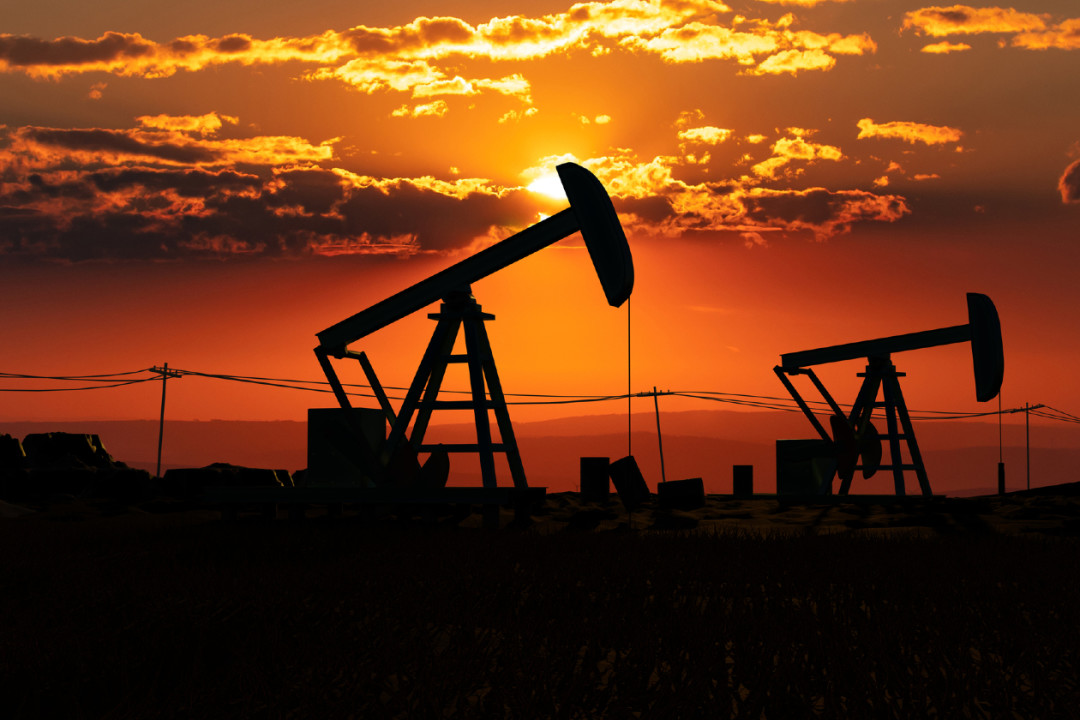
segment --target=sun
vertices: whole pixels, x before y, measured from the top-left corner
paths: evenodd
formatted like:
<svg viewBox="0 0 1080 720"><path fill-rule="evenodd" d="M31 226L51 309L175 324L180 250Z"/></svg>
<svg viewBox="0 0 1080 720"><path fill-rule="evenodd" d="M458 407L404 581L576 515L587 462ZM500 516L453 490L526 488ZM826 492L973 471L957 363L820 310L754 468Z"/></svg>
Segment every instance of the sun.
<svg viewBox="0 0 1080 720"><path fill-rule="evenodd" d="M529 191L549 197L558 200L566 200L566 195L560 179L556 172L550 172L542 175L530 183L527 187Z"/></svg>

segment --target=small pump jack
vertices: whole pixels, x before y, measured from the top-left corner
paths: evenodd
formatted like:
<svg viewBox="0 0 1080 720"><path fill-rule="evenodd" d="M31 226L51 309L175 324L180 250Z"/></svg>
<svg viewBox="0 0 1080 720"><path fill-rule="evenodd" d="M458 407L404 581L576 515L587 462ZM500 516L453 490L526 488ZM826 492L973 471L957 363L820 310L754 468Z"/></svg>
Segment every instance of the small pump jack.
<svg viewBox="0 0 1080 720"><path fill-rule="evenodd" d="M896 495L905 495L904 471L915 471L923 496L933 495L899 381L906 374L897 371L891 360L892 353L963 342L971 342L977 401L986 402L997 396L1003 380L1004 364L1000 323L994 303L985 294L967 293L969 324L827 347L781 355L781 362L774 371L823 440L830 444L836 463L836 474L841 480L839 494L848 495L855 470L860 469L864 478L872 477L878 469L892 469ZM866 371L857 375L864 380L849 414L844 413L812 369L816 365L860 358L867 358ZM832 410L830 418L831 435L813 413L787 376L807 375ZM891 464L882 466L882 437L870 420L876 407L885 411ZM907 444L910 463L902 462L900 440ZM831 481L820 489L825 494L831 490Z"/></svg>
<svg viewBox="0 0 1080 720"><path fill-rule="evenodd" d="M357 359L391 428L384 447L372 447L358 427L352 427L364 471L375 486L434 487L445 485L449 469L448 452L478 453L484 488L496 488L494 452L505 452L515 488L528 487L484 323L495 317L482 311L471 292L471 284L579 231L582 236L610 306L619 307L631 296L634 279L632 257L625 235L606 190L596 177L580 165L565 163L556 168L570 207L318 333L316 355L340 406L352 424L351 404L330 359ZM346 346L441 299L440 312L428 316L438 322L398 414L393 409L365 353L352 351ZM464 445L425 445L423 441L432 412L437 409L472 409L478 442ZM470 400L442 401L436 399L447 367L453 363L467 363L470 385ZM501 442L492 441L488 410L494 411ZM459 332L464 332L465 355L452 353ZM422 467L417 454L431 453ZM413 431L406 437L411 421Z"/></svg>

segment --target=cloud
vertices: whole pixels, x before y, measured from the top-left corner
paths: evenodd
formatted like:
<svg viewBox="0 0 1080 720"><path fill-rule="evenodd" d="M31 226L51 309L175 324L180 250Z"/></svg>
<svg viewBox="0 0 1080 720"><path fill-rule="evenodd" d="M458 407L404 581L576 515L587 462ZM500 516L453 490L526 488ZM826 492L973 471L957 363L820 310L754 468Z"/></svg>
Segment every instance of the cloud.
<svg viewBox="0 0 1080 720"><path fill-rule="evenodd" d="M1055 49L1072 50L1080 49L1080 18L1066 20L1048 30L1023 32L1014 37L1011 44L1016 47L1035 50Z"/></svg>
<svg viewBox="0 0 1080 720"><path fill-rule="evenodd" d="M1037 31L1045 29L1048 16L1021 12L1011 8L988 7L984 8L975 8L963 5L954 5L947 7L933 6L906 13L902 25L902 29L914 29L921 34L937 37L959 34L1010 33Z"/></svg>
<svg viewBox="0 0 1080 720"><path fill-rule="evenodd" d="M311 80L344 82L362 93L405 93L416 99L495 93L532 106L530 81L521 74L477 78L463 74L461 62L472 59L490 63L523 61L577 52L599 55L620 52L653 54L670 63L730 60L746 67L746 74L776 74L831 69L840 55L862 55L877 50L870 36L792 30L796 19L789 14L774 22L735 15L726 23L720 19L733 11L719 0L613 0L574 4L564 12L528 17L517 14L474 25L455 17L421 17L401 25L385 27L360 26L303 37L256 38L239 32L218 37L189 35L158 43L135 33L107 32L95 39L64 37L51 40L0 33L0 72L21 72L33 78L55 80L80 73L107 73L131 77L158 78L231 64L246 66L295 63L301 77Z"/></svg>
<svg viewBox="0 0 1080 720"><path fill-rule="evenodd" d="M123 76L157 78L170 76L181 71L196 71L223 64L251 65L297 61L316 63L335 63L351 52L336 33L329 32L315 37L260 40L239 33L213 39L203 35L184 36L163 44L149 40L136 33L107 32L96 39L63 37L51 40L0 33L0 71L20 71L38 79L58 79L67 75L91 72L106 72Z"/></svg>
<svg viewBox="0 0 1080 720"><path fill-rule="evenodd" d="M530 107L523 110L513 109L501 116L498 120L498 124L504 124L510 122L517 122L527 118L535 116L540 111L535 107Z"/></svg>
<svg viewBox="0 0 1080 720"><path fill-rule="evenodd" d="M711 126L702 126L704 127L687 128L678 132L678 138L680 142L714 145L719 144L727 140L732 135L732 130Z"/></svg>
<svg viewBox="0 0 1080 720"><path fill-rule="evenodd" d="M818 144L806 141L801 137L797 136L793 138L780 138L772 147L773 156L754 165L751 170L757 177L771 179L776 177L776 172L796 160L810 161L821 160L840 161L843 157L841 150L834 146Z"/></svg>
<svg viewBox="0 0 1080 720"><path fill-rule="evenodd" d="M436 100L435 102L417 105L412 107L404 105L390 113L394 117L442 117L448 112L449 107L445 101L441 100Z"/></svg>
<svg viewBox="0 0 1080 720"><path fill-rule="evenodd" d="M837 63L833 54L856 55L876 52L876 43L866 34L845 36L837 33L825 35L807 31L793 31L794 16L787 14L775 22L736 17L731 27L701 22L692 22L668 29L653 37L628 37L621 42L627 47L659 54L661 58L670 63L701 62L706 60L729 59L747 67L745 74L756 75L794 73L804 70L829 70Z"/></svg>
<svg viewBox="0 0 1080 720"><path fill-rule="evenodd" d="M965 51L972 49L972 46L965 43L955 43L944 41L942 42L927 45L921 48L920 52L931 54L946 54Z"/></svg>
<svg viewBox="0 0 1080 720"><path fill-rule="evenodd" d="M220 115L139 117L139 127L121 130L90 129L0 128L0 255L70 261L99 260L166 260L192 257L303 256L314 254L352 254L446 252L465 247L496 229L525 227L535 215L535 207L525 190L499 187L486 180L474 178L377 178L317 165L330 163L332 142L315 145L301 138L272 136L226 139L216 138Z"/></svg>
<svg viewBox="0 0 1080 720"><path fill-rule="evenodd" d="M862 190L834 190L818 187L801 190L756 187L757 178L745 178L735 181L689 183L675 177L680 158L660 155L646 161L639 160L629 151L620 151L616 154L581 161L606 187L627 231L665 237L674 237L691 233L729 233L742 238L763 237L763 233L807 233L819 241L849 230L854 224L866 222L895 222L910 213L906 199L898 195L882 195ZM843 156L839 149L790 139L787 145L781 144L780 152L791 155ZM538 174L566 158L549 158L529 176Z"/></svg>
<svg viewBox="0 0 1080 720"><path fill-rule="evenodd" d="M858 121L857 126L859 130L858 139L869 138L885 138L900 139L912 144L921 143L928 145L942 144L959 141L963 134L961 130L945 126L939 126L903 121L876 123L871 118L863 118Z"/></svg>
<svg viewBox="0 0 1080 720"><path fill-rule="evenodd" d="M789 73L794 75L803 70L830 70L836 63L836 59L818 48L811 50L786 50L770 56L760 63L751 73L756 75Z"/></svg>
<svg viewBox="0 0 1080 720"><path fill-rule="evenodd" d="M804 190L775 190L756 188L746 197L747 217L767 227L781 227L789 231L804 230L811 232L817 240L823 240L836 234L848 232L853 224L867 221L894 222L911 212L903 198L896 195L882 195L860 190L832 191L815 186Z"/></svg>
<svg viewBox="0 0 1080 720"><path fill-rule="evenodd" d="M1072 163L1066 168L1058 182L1058 189L1061 195L1062 202L1068 204L1075 204L1080 203L1080 159Z"/></svg>
<svg viewBox="0 0 1080 720"><path fill-rule="evenodd" d="M827 2L843 3L848 2L854 2L854 0L756 0L759 2L770 4L775 4L787 6L794 6L806 8L812 8Z"/></svg>
<svg viewBox="0 0 1080 720"><path fill-rule="evenodd" d="M194 127L189 130L146 127L124 130L102 129L62 129L27 126L14 131L9 148L0 146L0 161L12 167L39 169L70 163L85 166L99 165L104 166L135 162L155 162L176 165L190 165L206 167L223 167L239 163L264 164L282 164L325 161L331 159L336 138L314 145L303 139L291 136L264 136L230 139L206 138L206 134L215 132L204 127ZM192 121L189 115L176 118L178 127Z"/></svg>
<svg viewBox="0 0 1080 720"><path fill-rule="evenodd" d="M1020 48L1032 50L1060 49L1067 50L1080 49L1080 18L1066 19L1056 24L1050 23L1050 14L1036 14L1021 12L1014 9L997 7L977 8L961 5L948 7L930 7L906 13L903 23L903 29L914 29L921 34L936 37L990 33L999 34L1015 34L1008 44ZM944 42L925 46L921 51L931 53L945 53L970 49L969 45Z"/></svg>
<svg viewBox="0 0 1080 720"><path fill-rule="evenodd" d="M228 116L220 116L216 113L211 113L199 116L184 115L180 116L161 115L153 116L139 116L134 119L144 128L173 131L183 133L196 133L203 136L216 133L223 126L223 122L235 125L239 118Z"/></svg>
<svg viewBox="0 0 1080 720"><path fill-rule="evenodd" d="M538 212L551 204L520 185L505 185L452 172L445 177L378 177L335 167L334 140L316 143L301 137L261 136L222 138L218 135L225 123L238 125L238 120L211 113L198 116L140 116L134 128L0 128L0 255L69 261L104 260L166 260L197 257L302 257L310 255L456 253L505 237L535 222ZM840 147L812 142L813 129L791 128L771 146L752 146L760 156L754 173L737 178L689 181L681 175L707 176L708 154L693 159L683 153L640 159L631 150L612 150L606 155L579 160L571 156L551 156L520 173L526 184L550 172L559 162L576 161L593 171L607 188L628 232L668 237L705 233L755 244L778 234L806 234L822 240L866 222L896 222L910 211L903 196L858 189L760 187L762 183L797 175L812 163L845 159ZM675 146L726 143L736 131L703 124L698 114L682 116L670 139Z"/></svg>

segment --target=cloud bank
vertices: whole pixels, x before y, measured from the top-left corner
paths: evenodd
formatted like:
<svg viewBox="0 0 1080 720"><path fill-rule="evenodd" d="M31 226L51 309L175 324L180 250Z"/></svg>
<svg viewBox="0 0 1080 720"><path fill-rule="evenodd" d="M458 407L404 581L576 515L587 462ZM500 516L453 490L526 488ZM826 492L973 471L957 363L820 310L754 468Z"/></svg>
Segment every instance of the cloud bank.
<svg viewBox="0 0 1080 720"><path fill-rule="evenodd" d="M550 200L525 189L482 178L377 177L337 168L334 138L317 144L295 136L219 137L220 130L238 119L212 113L199 116L142 116L128 129L20 127L0 129L0 255L69 261L100 260L164 260L194 257L305 257L314 255L447 253L460 251L516 232L556 209ZM679 176L709 161L701 149L734 142L734 130L682 121L672 132L671 143L678 153L644 160L628 149L582 160L605 184L628 230L648 235L725 234L805 233L822 240L862 222L895 222L909 212L905 198L857 189L831 190L817 185L794 190L771 186L778 180L801 177L820 163L840 163L845 157L840 148L809 141L812 131L795 128L769 145L746 140L747 147L760 156L747 175L692 183ZM532 181L571 157L551 157L521 172L521 177Z"/></svg>
<svg viewBox="0 0 1080 720"><path fill-rule="evenodd" d="M438 98L497 94L531 107L531 84L525 75L515 71L495 77L472 76L460 66L467 61L480 61L487 66L572 53L599 55L614 53L651 54L670 64L733 60L746 75L794 74L832 69L838 57L874 53L877 44L866 34L848 35L795 29L796 19L789 13L774 22L748 19L717 0L613 0L575 4L564 12L533 17L513 15L474 25L455 17L420 17L409 23L391 27L358 26L305 37L257 38L240 32L223 36L189 35L158 43L137 33L107 32L97 38L60 37L53 40L0 33L0 72L20 72L37 79L58 79L83 73L103 73L131 77L158 78L227 65L243 66L297 64L304 79L343 82L361 93L402 93L420 103L394 114L404 116L443 114Z"/></svg>

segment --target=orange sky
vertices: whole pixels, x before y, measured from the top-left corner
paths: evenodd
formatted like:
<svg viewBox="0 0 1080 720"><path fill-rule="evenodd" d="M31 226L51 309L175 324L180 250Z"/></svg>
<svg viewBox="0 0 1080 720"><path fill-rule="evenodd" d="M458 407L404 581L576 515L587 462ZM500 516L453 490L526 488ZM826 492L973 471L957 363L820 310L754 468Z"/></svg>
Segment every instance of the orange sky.
<svg viewBox="0 0 1080 720"><path fill-rule="evenodd" d="M1080 105L1080 11L1068 0L1047 0L1023 6L923 6L886 0L508 2L397 2L370 6L341 1L186 2L168 6L64 0L6 9L0 50L0 325L5 331L0 372L71 375L170 366L212 373L318 379L314 333L565 205L527 188L564 159L584 164L606 184L630 239L638 278L632 302L634 386L783 395L772 369L783 352L966 322L964 292L986 292L999 306L1005 338L1004 405L1042 402L1080 413L1077 265L1080 230ZM475 284L477 299L498 318L489 330L507 392L606 394L626 389L626 310L608 308L578 236ZM190 377L170 385L170 417L296 419L328 398ZM156 384L93 392L0 394L0 419L156 417ZM897 356L912 407L978 411L966 346ZM364 341L385 384L407 384L434 324L421 312ZM823 370L839 400L853 400L860 364ZM571 411L516 410L523 418Z"/></svg>

